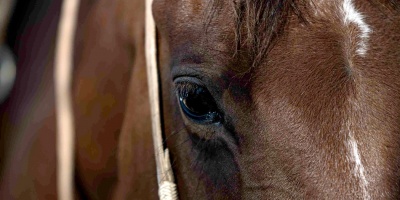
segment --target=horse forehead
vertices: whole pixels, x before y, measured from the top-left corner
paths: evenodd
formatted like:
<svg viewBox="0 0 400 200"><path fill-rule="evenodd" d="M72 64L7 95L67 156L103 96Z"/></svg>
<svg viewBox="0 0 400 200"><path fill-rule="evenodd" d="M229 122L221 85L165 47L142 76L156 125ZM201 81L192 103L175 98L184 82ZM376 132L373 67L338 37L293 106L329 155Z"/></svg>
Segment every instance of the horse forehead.
<svg viewBox="0 0 400 200"><path fill-rule="evenodd" d="M189 14L198 14L206 7L207 1L199 0L181 0L183 1L179 1L182 9L180 10L183 12L185 12Z"/></svg>
<svg viewBox="0 0 400 200"><path fill-rule="evenodd" d="M350 42L351 41L355 41L356 45L353 47L355 50L355 55L363 57L367 55L369 47L368 40L369 42L370 34L373 32L371 24L368 23L366 19L372 16L367 16L368 14L365 9L367 1L346 0L335 1L319 0L315 0L310 2L310 12L313 20L319 22L323 21L332 23L332 24L340 29L342 33L345 33L344 37L348 38Z"/></svg>
<svg viewBox="0 0 400 200"><path fill-rule="evenodd" d="M154 4L153 7L157 9L155 9L155 14L179 15L182 18L195 17L195 18L205 10L207 6L211 1L197 0L154 0Z"/></svg>
<svg viewBox="0 0 400 200"><path fill-rule="evenodd" d="M341 1L337 1L321 0L314 0L309 2L310 6L309 4L311 10L315 16L327 17L328 16L332 17L334 13L338 11L337 9Z"/></svg>
<svg viewBox="0 0 400 200"><path fill-rule="evenodd" d="M206 8L207 2L202 0L154 0L153 7L153 15L159 29L165 31L176 34L186 32L193 32L193 28L199 29L203 19ZM187 33L184 34L186 38ZM180 34L178 37L182 37ZM201 31L197 30L195 31Z"/></svg>
<svg viewBox="0 0 400 200"><path fill-rule="evenodd" d="M181 51L189 51L189 46L200 51L206 49L213 49L217 48L219 52L226 52L228 47L232 46L234 39L230 40L223 39L225 38L234 38L234 25L235 19L233 15L233 7L229 7L230 1L198 0L173 0L169 1L165 0L155 0L153 4L153 12L158 29L164 36L168 36L168 43L173 53L179 50L180 54L185 53Z"/></svg>
<svg viewBox="0 0 400 200"><path fill-rule="evenodd" d="M367 1L351 0L340 0L336 1L324 0L313 0L309 2L309 12L317 19L322 19L334 21L338 20L342 22L348 20L352 21L361 20L364 16L360 15L362 14L357 8L359 5L367 3ZM352 20L356 18L360 19Z"/></svg>

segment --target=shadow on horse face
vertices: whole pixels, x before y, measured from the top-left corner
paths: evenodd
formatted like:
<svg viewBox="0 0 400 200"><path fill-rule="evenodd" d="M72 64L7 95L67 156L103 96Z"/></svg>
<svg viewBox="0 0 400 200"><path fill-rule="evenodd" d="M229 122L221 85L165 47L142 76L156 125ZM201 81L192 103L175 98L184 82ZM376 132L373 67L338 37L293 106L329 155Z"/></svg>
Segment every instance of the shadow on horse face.
<svg viewBox="0 0 400 200"><path fill-rule="evenodd" d="M171 150L180 194L184 198L196 198L207 196L211 198L289 198L368 199L398 197L399 137L399 81L400 76L399 29L399 11L390 7L386 2L343 1L327 2L315 1L311 3L284 1L269 2L235 1L174 1L156 0L153 9L159 34L159 56L162 81L164 121L168 146ZM266 16L278 18L266 20Z"/></svg>

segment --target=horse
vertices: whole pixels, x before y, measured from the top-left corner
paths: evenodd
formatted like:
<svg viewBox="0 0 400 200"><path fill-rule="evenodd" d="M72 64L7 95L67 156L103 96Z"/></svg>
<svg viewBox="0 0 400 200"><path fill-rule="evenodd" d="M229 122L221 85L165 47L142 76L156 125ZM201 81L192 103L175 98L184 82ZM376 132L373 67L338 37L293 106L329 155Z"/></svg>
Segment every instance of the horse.
<svg viewBox="0 0 400 200"><path fill-rule="evenodd" d="M400 139L399 135L400 99L400 2L393 0L342 0L332 1L310 0L224 0L201 1L193 0L155 0L152 7L157 31L157 52L164 144L169 150L180 199L399 199ZM76 35L73 96L76 138L75 193L77 199L157 199L157 178L151 134L151 121L144 53L144 1L101 0L82 2ZM55 175L54 114L48 114L22 135L10 155L4 171L1 183L0 194L6 198L55 198ZM44 116L37 108L32 115ZM55 108L49 108L47 113L55 113Z"/></svg>

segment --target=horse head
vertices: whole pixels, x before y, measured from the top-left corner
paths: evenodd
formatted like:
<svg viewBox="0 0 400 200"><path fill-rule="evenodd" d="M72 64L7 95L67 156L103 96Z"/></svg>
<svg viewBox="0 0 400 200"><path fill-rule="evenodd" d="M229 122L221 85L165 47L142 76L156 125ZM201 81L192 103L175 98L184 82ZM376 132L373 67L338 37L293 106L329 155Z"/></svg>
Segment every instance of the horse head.
<svg viewBox="0 0 400 200"><path fill-rule="evenodd" d="M394 198L399 195L399 150L400 81L400 35L399 12L397 2L343 0L339 1L205 1L175 1L155 0L153 10L158 32L158 55L160 67L166 145L171 151L178 186L181 197L195 199L202 196L213 198L263 198L294 199L305 198L342 199L369 199Z"/></svg>

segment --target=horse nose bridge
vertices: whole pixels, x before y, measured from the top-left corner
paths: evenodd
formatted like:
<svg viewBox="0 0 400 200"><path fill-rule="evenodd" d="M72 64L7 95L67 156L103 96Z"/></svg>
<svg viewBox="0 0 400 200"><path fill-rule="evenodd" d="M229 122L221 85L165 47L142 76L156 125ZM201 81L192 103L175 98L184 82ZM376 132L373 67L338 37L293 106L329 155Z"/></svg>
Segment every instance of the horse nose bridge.
<svg viewBox="0 0 400 200"><path fill-rule="evenodd" d="M374 108L369 105L360 87L361 83L357 82L356 95L350 94L346 99L340 116L332 117L332 119L318 125L314 128L303 121L301 115L302 111L291 105L282 98L270 104L264 100L258 103L257 115L260 119L255 120L260 128L257 135L262 135L264 142L259 138L255 141L248 141L252 144L258 144L251 147L252 151L249 155L243 155L248 159L243 161L241 173L244 183L253 183L247 185L251 189L264 188L266 193L270 190L280 189L276 184L290 186L293 190L288 191L294 193L298 190L303 190L304 194L319 197L328 197L333 198L342 197L346 199L370 199L394 197L398 194L398 179L399 153L399 141L396 137L396 132L393 126L394 122L380 122L381 117L377 118L370 113L379 113L380 108ZM262 171L250 167L262 166ZM331 125L336 120L342 122ZM318 133L317 129L325 131ZM247 191L245 185L242 187ZM252 169L243 169L247 167Z"/></svg>
<svg viewBox="0 0 400 200"><path fill-rule="evenodd" d="M394 198L399 192L398 186L399 180L399 170L400 143L398 135L397 118L399 111L393 108L397 107L394 102L389 101L390 94L383 87L379 91L379 95L382 99L379 104L374 103L375 94L375 90L367 86L366 77L359 75L354 75L353 91L347 100L347 113L341 131L346 136L344 141L346 149L344 154L351 169L352 176L356 178L358 190L362 193L362 199L371 199Z"/></svg>
<svg viewBox="0 0 400 200"><path fill-rule="evenodd" d="M347 152L346 155L348 163L351 168L352 177L355 177L358 188L362 195L362 199L391 199L397 196L399 192L398 184L399 180L398 171L399 173L399 144L398 139L394 138L391 135L395 132L388 131L387 133L384 129L378 130L369 129L368 131L361 128L354 128L354 131L349 131L349 135L346 141Z"/></svg>

